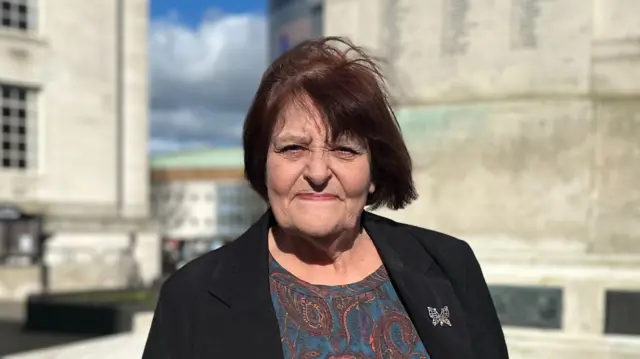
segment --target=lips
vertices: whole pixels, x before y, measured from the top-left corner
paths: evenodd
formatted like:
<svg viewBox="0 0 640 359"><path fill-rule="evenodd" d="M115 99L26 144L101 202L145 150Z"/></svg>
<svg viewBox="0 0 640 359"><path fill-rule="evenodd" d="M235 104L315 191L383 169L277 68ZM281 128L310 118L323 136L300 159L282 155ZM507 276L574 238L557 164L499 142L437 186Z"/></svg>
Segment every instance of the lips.
<svg viewBox="0 0 640 359"><path fill-rule="evenodd" d="M298 197L303 200L318 201L325 201L334 200L338 198L337 196L331 194L317 193L299 193Z"/></svg>

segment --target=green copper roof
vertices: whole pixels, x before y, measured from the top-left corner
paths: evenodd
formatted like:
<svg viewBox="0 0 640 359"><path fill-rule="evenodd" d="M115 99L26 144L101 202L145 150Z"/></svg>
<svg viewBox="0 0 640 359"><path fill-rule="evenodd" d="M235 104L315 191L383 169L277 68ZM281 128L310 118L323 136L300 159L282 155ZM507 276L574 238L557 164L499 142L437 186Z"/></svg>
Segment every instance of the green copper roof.
<svg viewBox="0 0 640 359"><path fill-rule="evenodd" d="M242 169L244 165L243 149L239 147L237 148L212 148L172 152L153 156L151 158L151 165L152 169Z"/></svg>

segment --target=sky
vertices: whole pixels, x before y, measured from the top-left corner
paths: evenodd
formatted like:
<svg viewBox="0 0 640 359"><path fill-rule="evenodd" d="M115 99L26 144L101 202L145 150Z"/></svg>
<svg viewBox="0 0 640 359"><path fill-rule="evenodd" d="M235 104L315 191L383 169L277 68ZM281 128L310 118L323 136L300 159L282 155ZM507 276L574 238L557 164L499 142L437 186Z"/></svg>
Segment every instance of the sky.
<svg viewBox="0 0 640 359"><path fill-rule="evenodd" d="M151 128L150 151L154 153L202 147L240 145L241 130L244 116L262 75L268 64L267 55L266 0L151 0L151 14L149 36L150 91L151 105Z"/></svg>

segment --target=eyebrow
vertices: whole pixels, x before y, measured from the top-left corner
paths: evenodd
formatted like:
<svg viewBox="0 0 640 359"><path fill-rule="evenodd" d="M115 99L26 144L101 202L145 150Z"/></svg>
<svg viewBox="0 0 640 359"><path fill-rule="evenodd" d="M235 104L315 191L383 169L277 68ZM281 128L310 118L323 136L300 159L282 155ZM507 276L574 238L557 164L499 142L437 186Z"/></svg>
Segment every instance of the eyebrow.
<svg viewBox="0 0 640 359"><path fill-rule="evenodd" d="M292 134L286 134L282 135L279 135L274 138L274 142L308 142L311 140L308 136Z"/></svg>

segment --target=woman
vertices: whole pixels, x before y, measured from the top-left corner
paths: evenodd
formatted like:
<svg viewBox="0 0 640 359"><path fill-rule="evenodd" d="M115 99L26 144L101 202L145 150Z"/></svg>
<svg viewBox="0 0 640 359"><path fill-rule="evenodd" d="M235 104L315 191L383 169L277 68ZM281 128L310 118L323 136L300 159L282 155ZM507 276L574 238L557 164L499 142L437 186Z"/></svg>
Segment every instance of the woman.
<svg viewBox="0 0 640 359"><path fill-rule="evenodd" d="M394 222L363 210L384 206L399 210L417 198L411 174L411 160L386 96L382 76L371 59L360 49L337 37L303 42L277 59L264 75L244 125L245 174L252 187L270 204L270 209L248 231L232 243L192 261L167 280L163 287L144 353L143 359L235 358L373 358L502 359L508 357L502 330L479 264L468 244L443 234Z"/></svg>

